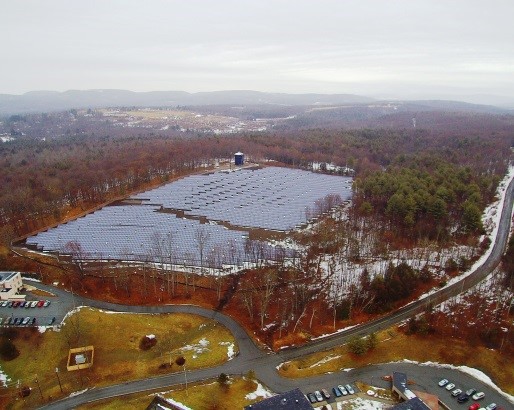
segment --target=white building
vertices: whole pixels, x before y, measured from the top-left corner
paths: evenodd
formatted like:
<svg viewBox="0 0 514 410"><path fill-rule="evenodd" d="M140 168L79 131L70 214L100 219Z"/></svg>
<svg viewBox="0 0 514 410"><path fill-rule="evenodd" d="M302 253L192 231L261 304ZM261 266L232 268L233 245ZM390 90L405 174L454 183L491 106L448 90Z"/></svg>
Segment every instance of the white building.
<svg viewBox="0 0 514 410"><path fill-rule="evenodd" d="M22 281L21 272L8 272L0 271L0 300L7 300L13 298L19 291L23 287Z"/></svg>

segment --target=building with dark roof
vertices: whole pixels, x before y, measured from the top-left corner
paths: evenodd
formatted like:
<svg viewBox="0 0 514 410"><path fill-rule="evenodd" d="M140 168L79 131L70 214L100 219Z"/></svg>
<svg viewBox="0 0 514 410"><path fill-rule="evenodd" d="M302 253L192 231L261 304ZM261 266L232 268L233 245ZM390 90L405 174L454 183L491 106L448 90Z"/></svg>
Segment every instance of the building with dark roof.
<svg viewBox="0 0 514 410"><path fill-rule="evenodd" d="M393 372L392 383L392 391L405 401L391 408L397 410L431 410L431 408L426 404L411 390L407 386L407 376L405 373L397 372Z"/></svg>
<svg viewBox="0 0 514 410"><path fill-rule="evenodd" d="M245 407L245 410L290 410L312 410L313 408L310 402L300 390L297 388L294 390L271 397Z"/></svg>
<svg viewBox="0 0 514 410"><path fill-rule="evenodd" d="M431 410L429 406L427 406L419 397L415 397L413 398L396 405L391 408L393 410Z"/></svg>

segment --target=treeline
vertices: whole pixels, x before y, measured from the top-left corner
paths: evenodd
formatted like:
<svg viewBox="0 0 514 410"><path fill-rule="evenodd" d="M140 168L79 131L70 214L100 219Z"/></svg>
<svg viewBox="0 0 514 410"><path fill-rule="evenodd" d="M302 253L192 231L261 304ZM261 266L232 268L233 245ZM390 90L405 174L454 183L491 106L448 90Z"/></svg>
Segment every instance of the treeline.
<svg viewBox="0 0 514 410"><path fill-rule="evenodd" d="M358 190L365 186L368 193L377 194L372 187L381 177L388 186L388 190L383 197L363 200L369 202L375 212L389 208L387 217L403 226L426 223L429 215L440 215L441 223L457 214L467 199L471 221L476 213L475 205L480 209L489 199L498 177L504 174L508 162L513 126L484 137L439 133L418 129L309 130L300 132L277 132L272 134L174 137L154 135L145 135L122 137L91 135L38 139L23 137L0 144L0 236L3 242L59 220L70 207L85 210L109 200L199 169L217 158L230 158L234 152L241 150L250 158L258 160L270 160L290 166L308 169L312 162L324 162L355 169L359 177ZM455 198L465 201L453 202L451 192L444 193L436 186L454 173L456 182L465 184L468 191L478 187L479 195L454 189ZM415 203L411 208L393 205L403 198L399 195L414 199ZM428 162L418 167L422 153L427 153ZM415 186L418 182L426 185L427 196ZM393 181L399 174L404 183L401 187ZM384 177L373 173L388 169ZM467 229L471 226L464 222L461 229ZM397 193L395 200L389 199ZM424 205L423 197L429 201Z"/></svg>
<svg viewBox="0 0 514 410"><path fill-rule="evenodd" d="M399 229L402 236L417 238L421 237L442 242L450 238L451 232L464 235L470 233L481 233L483 229L481 218L484 206L493 200L500 177L493 169L486 169L481 173L473 171L471 167L459 166L432 155L420 154L408 157L402 156L384 171L374 171L355 180L355 205L360 213L367 215L374 214L382 223L383 229Z"/></svg>

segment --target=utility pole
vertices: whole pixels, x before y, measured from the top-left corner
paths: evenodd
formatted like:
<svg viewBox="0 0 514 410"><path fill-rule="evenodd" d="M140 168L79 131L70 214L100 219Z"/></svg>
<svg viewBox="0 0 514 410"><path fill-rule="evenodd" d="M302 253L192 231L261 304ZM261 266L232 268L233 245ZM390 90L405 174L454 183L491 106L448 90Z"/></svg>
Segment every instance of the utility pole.
<svg viewBox="0 0 514 410"><path fill-rule="evenodd" d="M35 381L38 387L39 392L41 397L42 400L43 398L43 397L40 385L36 374L36 378Z"/></svg>
<svg viewBox="0 0 514 410"><path fill-rule="evenodd" d="M186 365L184 362L184 371L185 381L186 393L187 398L188 396L187 381L187 376Z"/></svg>
<svg viewBox="0 0 514 410"><path fill-rule="evenodd" d="M55 369L55 371L58 381L61 393L63 393L63 389L61 383L59 375L59 370L57 366Z"/></svg>

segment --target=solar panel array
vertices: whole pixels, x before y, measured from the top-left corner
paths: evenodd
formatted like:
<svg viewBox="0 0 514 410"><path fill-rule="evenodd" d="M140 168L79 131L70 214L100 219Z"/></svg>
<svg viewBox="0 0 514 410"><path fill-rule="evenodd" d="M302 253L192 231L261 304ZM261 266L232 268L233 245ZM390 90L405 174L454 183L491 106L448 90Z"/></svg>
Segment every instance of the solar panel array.
<svg viewBox="0 0 514 410"><path fill-rule="evenodd" d="M206 233L203 249L203 266L211 265L232 264L243 258L245 239L240 232L229 230L219 225L207 224L200 225L198 221L179 218L172 214L157 212L158 207L148 206L129 205L125 206L107 206L96 212L31 237L26 240L27 245L34 245L45 251L55 251L69 254L69 242L77 242L80 246L80 259L91 259L110 260L114 259L140 261L152 260L150 261L170 263L169 255L173 256L171 263L189 266L200 266L199 245L196 237L200 228ZM234 251L229 252L228 244L234 247Z"/></svg>
<svg viewBox="0 0 514 410"><path fill-rule="evenodd" d="M269 167L257 170L243 169L232 172L218 172L205 175L194 175L138 195L133 198L148 200L151 204L160 204L165 208L182 210L188 215L205 217L210 220L227 222L235 226L283 231L292 230L307 222L306 209L313 206L315 201L331 194L337 194L344 200L351 198L351 178L347 177L334 176L287 168Z"/></svg>
<svg viewBox="0 0 514 410"><path fill-rule="evenodd" d="M244 249L248 236L246 232L228 229L212 221L223 221L239 227L261 228L283 231L291 230L306 222L306 208L314 205L315 201L329 194L339 194L343 200L351 197L351 178L317 174L305 171L273 167L254 170L239 170L232 172L217 172L206 175L194 175L132 197L143 200L143 204L108 206L86 216L28 238L26 243L44 251L70 253L69 242L76 242L81 246L79 258L84 259L149 261L162 262L191 266L204 266L219 267L223 264L238 265L257 257L255 247ZM203 243L203 256L201 261L198 234L200 230L206 234ZM178 218L174 212L178 210L183 211L189 218ZM197 217L206 217L211 223L200 224ZM261 244L266 250L270 252L270 246Z"/></svg>

